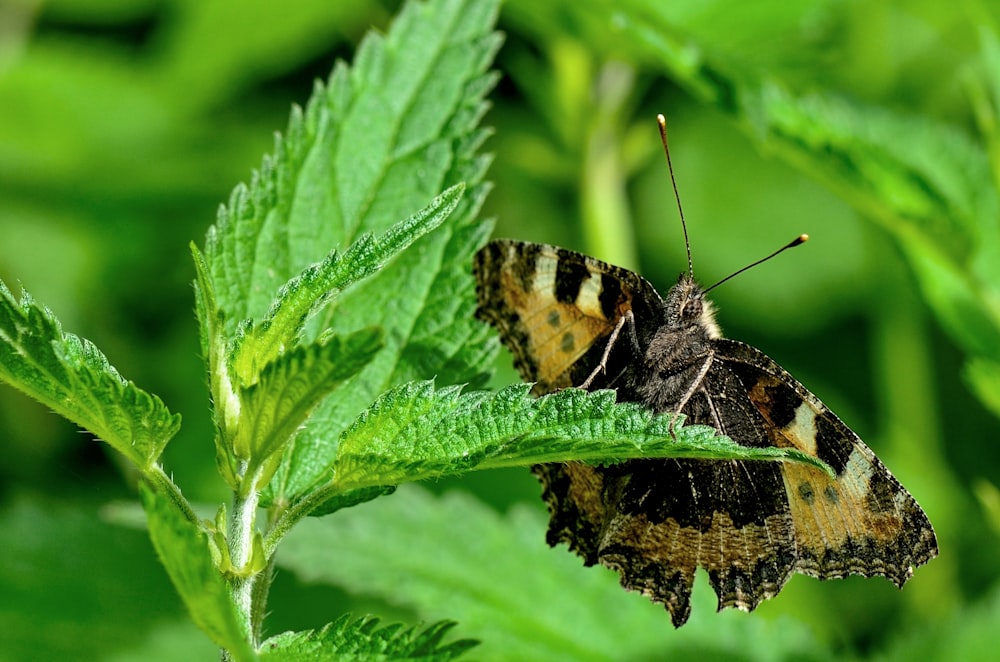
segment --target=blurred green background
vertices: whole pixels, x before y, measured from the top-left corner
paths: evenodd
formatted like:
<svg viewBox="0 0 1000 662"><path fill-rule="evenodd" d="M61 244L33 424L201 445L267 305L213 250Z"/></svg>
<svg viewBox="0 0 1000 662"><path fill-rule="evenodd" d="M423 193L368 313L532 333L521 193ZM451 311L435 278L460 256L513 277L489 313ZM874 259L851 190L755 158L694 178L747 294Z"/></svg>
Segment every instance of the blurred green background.
<svg viewBox="0 0 1000 662"><path fill-rule="evenodd" d="M992 328L979 333L965 317L946 315L958 289L932 288L913 237L944 248L986 301L998 306L1000 283L985 276L1000 266L999 217L996 212L994 88L998 83L992 5L922 1L676 2L655 12L639 3L509 1L499 17L507 39L495 66L503 75L485 123L497 131L485 148L495 154L486 214L497 218L497 235L560 244L638 270L664 290L686 266L681 231L654 118L664 112L698 278L710 284L804 232L811 242L713 291L725 334L761 347L818 395L866 440L923 505L937 529L942 556L919 570L901 595L881 579L821 583L799 577L752 619L790 614L810 624L830 651L868 656L914 637L925 623L967 624L974 614L995 614L1000 472L997 417L988 411L993 364L969 359L998 357ZM367 29L386 29L398 5L393 2L130 0L9 0L0 6L0 278L51 307L68 330L95 341L119 371L184 415L184 427L166 451L165 464L190 499L214 503L226 497L214 469L209 412L193 310L189 241L199 241L234 185L247 179L286 122L291 103L303 103L337 58L348 59ZM8 387L0 390L4 454L0 474L0 623L20 646L85 637L89 658L139 649L153 630L165 642L189 637L181 607L142 534L103 523L101 505L133 496L131 480L104 447ZM817 101L817 136L866 127L917 163L952 174L952 189L976 201L972 212L941 196L934 180L877 181L867 174L903 171L866 166L871 151L825 148L802 128L791 138L754 114L744 90L725 81ZM283 577L275 584L271 630L320 626L346 605L393 614L389 608ZM535 481L526 470L483 473L429 487L474 491L501 511L520 501L542 510ZM945 214L925 220L902 200L910 184L960 217L977 218L976 232ZM517 379L504 354L496 384ZM655 40L667 30L698 53ZM938 152L922 132L949 137Z"/></svg>

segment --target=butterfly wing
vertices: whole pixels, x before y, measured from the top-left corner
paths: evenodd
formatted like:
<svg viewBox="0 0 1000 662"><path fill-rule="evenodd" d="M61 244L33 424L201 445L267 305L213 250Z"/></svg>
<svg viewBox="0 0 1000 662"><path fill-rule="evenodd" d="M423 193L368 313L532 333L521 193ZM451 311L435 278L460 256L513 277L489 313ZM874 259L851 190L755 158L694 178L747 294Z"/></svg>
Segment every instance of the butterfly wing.
<svg viewBox="0 0 1000 662"><path fill-rule="evenodd" d="M610 335L626 312L633 311L636 318L648 319L653 316L652 309L660 304L659 294L646 280L634 273L575 252L547 245L496 239L476 253L473 270L477 281L478 316L497 328L504 343L513 352L516 367L526 381L535 382L534 392L539 395L584 382L599 365L606 343L599 342ZM611 382L613 374L600 383Z"/></svg>
<svg viewBox="0 0 1000 662"><path fill-rule="evenodd" d="M677 627L686 621L690 611L689 598L696 568L706 568L720 606L749 610L778 593L794 571L826 579L851 575L885 575L899 587L909 579L914 568L938 554L933 528L921 508L864 443L808 390L761 352L743 343L721 339L714 341L714 362L684 409L688 422L711 425L742 445L792 447L825 460L837 474L833 479L815 468L793 463L686 460L638 460L606 468L577 466L570 470L552 467L546 477L561 528L549 534L579 550L590 563L599 562L620 572L623 585L666 605ZM581 501L573 485L600 485L599 505L591 495ZM574 530L565 524L575 510L595 514Z"/></svg>
<svg viewBox="0 0 1000 662"><path fill-rule="evenodd" d="M823 460L836 472L834 477L796 463L779 464L795 533L797 555L795 570L824 579L856 574L867 576L883 575L900 587L912 576L914 568L938 555L934 531L924 511L864 442L812 393L763 353L750 346L731 340L718 340L716 353L728 371L737 376L763 420L773 445L794 448Z"/></svg>
<svg viewBox="0 0 1000 662"><path fill-rule="evenodd" d="M705 568L722 607L735 606L751 611L763 600L776 595L795 569L794 526L778 463L689 460L636 460L607 467L578 465L546 466L547 499L554 511L548 542L566 541L590 563L599 562L620 572L622 585L665 605L676 627L686 622L690 613L690 596L697 567ZM688 424L709 424L742 445L760 447L772 445L765 422L737 378L723 363L713 362L706 374L700 374L701 364L682 366L669 376L671 382L696 385L683 410ZM572 521L577 511L582 513L585 526ZM600 486L596 498L593 490L579 486Z"/></svg>
<svg viewBox="0 0 1000 662"><path fill-rule="evenodd" d="M475 255L474 272L477 282L478 316L496 327L505 346L510 350L523 380L535 383L533 391L537 396L582 383L592 375L603 357L606 341L626 313L631 311L636 320L655 319L653 308L661 306L660 296L649 282L634 273L581 254L548 245L496 239L488 244ZM594 467L580 463L535 465L532 470L540 479L551 516L547 539L551 546L565 541L591 565L597 562L597 540L604 521L605 504L602 495L603 474ZM614 383L625 368L610 357L607 373L592 381L592 388Z"/></svg>
<svg viewBox="0 0 1000 662"><path fill-rule="evenodd" d="M834 480L814 468L791 463L688 460L636 460L604 468L575 463L533 466L552 516L547 536L550 545L565 542L590 565L599 562L619 571L624 587L642 592L667 607L676 626L683 624L690 614L690 594L696 568L705 567L721 607L755 608L762 600L775 596L795 571L823 578L882 575L901 586L918 566L937 555L936 539L926 515L862 441L812 394L762 352L736 341L713 339L713 361L705 374L698 365L679 364L670 376L672 383L696 386L683 409L689 423L709 424L742 445L793 447L824 460L837 472ZM497 240L478 253L475 264L480 317L497 327L523 377L541 394L584 382L601 362L608 337L627 313L632 312L641 346L652 325L660 323L662 301L652 286L638 275L571 251L544 245ZM607 364L607 374L590 386L627 386L632 354L629 342L618 342ZM620 387L619 399L637 399Z"/></svg>

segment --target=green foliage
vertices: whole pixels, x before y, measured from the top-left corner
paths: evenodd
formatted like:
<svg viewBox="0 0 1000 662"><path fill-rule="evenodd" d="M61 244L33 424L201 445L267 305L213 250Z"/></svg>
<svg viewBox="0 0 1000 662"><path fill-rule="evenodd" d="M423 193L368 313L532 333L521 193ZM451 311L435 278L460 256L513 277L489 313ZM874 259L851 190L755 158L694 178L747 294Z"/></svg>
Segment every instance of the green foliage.
<svg viewBox="0 0 1000 662"><path fill-rule="evenodd" d="M246 406L241 413L233 445L237 457L270 458L304 424L315 405L338 385L362 369L381 347L381 334L378 330L359 331L343 340L338 336L333 336L324 343L316 343L287 352L265 367L256 383L241 390L240 399Z"/></svg>
<svg viewBox="0 0 1000 662"><path fill-rule="evenodd" d="M937 623L922 631L910 633L907 637L895 642L882 658L888 662L917 659L942 660L954 659L973 660L988 660L994 657L995 633L1000 625L1000 595L995 588L983 600L951 616L946 622Z"/></svg>
<svg viewBox="0 0 1000 662"><path fill-rule="evenodd" d="M397 483L405 479L426 479L473 469L492 469L574 459L601 464L643 457L657 457L725 459L738 455L748 459L794 459L828 470L821 462L805 454L774 447L743 449L707 426L682 427L669 416L652 416L647 410L629 403L616 406L614 391L587 392L572 388L537 399L529 396L530 385L523 384L507 387L494 394L479 392L462 394L456 386L435 391L431 383L407 384L382 395L341 437L332 480L342 490Z"/></svg>
<svg viewBox="0 0 1000 662"><path fill-rule="evenodd" d="M116 648L143 647L158 628L172 628L177 634L169 655L205 659L218 651L191 622L151 548L148 533L112 524L98 516L99 506L93 495L80 494L73 502L60 503L25 494L6 503L0 515L0 530L3 534L3 561L0 565L0 612L4 623L0 631L0 649L7 660L53 659L100 659L108 653L108 642L116 642Z"/></svg>
<svg viewBox="0 0 1000 662"><path fill-rule="evenodd" d="M464 187L459 183L433 200L429 206L377 237L361 235L342 256L335 251L321 262L310 266L281 287L262 322L245 321L232 338L224 336L226 312L217 307L216 286L207 274L201 254L194 251L199 268L199 309L209 362L209 372L213 401L222 405L218 412L220 435L217 439L217 460L232 488L243 495L261 489L272 478L278 455L317 405L337 387L369 363L382 347L380 330L367 328L342 338L329 329L312 345L298 346L306 319L343 289L369 275L424 234L438 227L454 211Z"/></svg>
<svg viewBox="0 0 1000 662"><path fill-rule="evenodd" d="M995 303L1000 282L1000 235L995 220L1000 212L1000 203L987 154L961 132L943 122L854 101L832 92L797 93L786 79L747 67L748 44L737 45L728 39L727 30L748 41L768 23L761 11L745 26L729 3L711 2L689 7L643 0L612 4L596 1L560 4L597 38L597 27L617 15L616 34L603 36L600 41L627 44L637 57L654 61L693 96L730 116L761 148L784 159L831 188L891 234L903 252L940 324L973 359L997 360L1000 349L1000 308ZM766 30L790 30L790 21L816 19L820 4L773 12L780 18ZM999 72L995 34L985 28L980 34L987 55L988 77ZM768 49L755 52L754 59L778 58L782 52ZM779 49L789 49L793 42L782 42ZM989 109L992 124L996 111Z"/></svg>
<svg viewBox="0 0 1000 662"><path fill-rule="evenodd" d="M150 537L174 585L184 601L193 620L219 647L227 650L237 659L252 659L253 655L236 606L233 602L230 588L212 558L208 534L186 516L183 510L165 496L143 487L140 492L146 512Z"/></svg>
<svg viewBox="0 0 1000 662"><path fill-rule="evenodd" d="M317 631L289 632L261 643L275 553L286 534L307 515L329 513L391 492L400 483L484 469L573 460L607 463L640 457L700 457L806 461L824 469L824 464L791 450L742 448L705 427L683 427L678 419L651 415L635 405L616 405L614 393L568 391L535 400L523 384L491 394L411 380L430 373L447 382L484 381L497 344L472 316L472 281L467 266L491 227L476 217L487 186L481 181L488 159L476 153L486 133L477 126L496 77L486 72L498 45L493 4L440 0L405 6L387 37L369 36L359 49L353 69L339 64L326 86L317 84L305 111L293 111L288 130L247 185L238 186L208 232L204 253L193 246L197 311L214 415L216 464L233 495L230 507L220 506L213 521L202 520L160 464L161 455L180 423L158 400L125 381L91 343L64 333L53 315L24 296L18 304L5 288L0 290L2 378L103 438L141 472L140 491L150 538L192 620L232 660L256 659L259 652L282 659L320 655L330 659L453 659L472 642L441 643L451 624L440 622L422 631L377 626L375 619L342 619ZM269 510L257 521L262 502Z"/></svg>
<svg viewBox="0 0 1000 662"><path fill-rule="evenodd" d="M446 0L406 4L385 35L359 36L390 18L377 3L185 3L166 9L157 3L107 0L99 3L23 3L0 12L15 47L0 53L1 278L20 282L60 314L0 291L0 378L107 442L141 480L150 536L184 604L174 600L145 545L103 522L88 500L120 491L117 478L100 484L75 457L93 457L93 445L7 392L0 394L6 451L0 479L16 499L0 516L5 559L0 576L0 648L12 657L106 657L113 647L124 660L206 656L183 611L235 657L252 657L245 640L264 641L261 657L316 655L454 657L477 637L476 657L810 659L846 657L974 659L995 626L997 449L975 440L994 438L1000 403L998 41L991 7L917 3L568 1L506 3L499 21L510 37L498 63L506 79L493 108L496 192L486 201L483 115L497 75L487 71L499 47L494 4ZM684 261L652 117L664 111L699 275L723 274L804 230L817 240L714 291L728 335L752 341L787 366L859 431L929 511L944 552L900 593L880 581L817 583L801 577L752 615L713 612L708 586L697 586L692 622L674 632L661 609L619 589L615 576L544 545L541 508L527 472L483 472L504 484L497 505L530 498L503 518L465 494L436 499L396 484L421 478L486 493L469 471L563 458L609 461L645 454L731 452L726 443L696 428L678 428L678 446L658 435L670 422L609 404L608 395L568 393L534 402L518 387L481 393L498 351L487 329L474 320L469 258L490 232L483 205L505 235L570 245L641 270L657 285L669 284ZM232 193L195 259L196 303L214 419L199 388L187 274L178 258L214 203L266 147L267 134L332 53L354 52L292 117L257 173ZM266 623L262 611L275 549L279 566L318 584L289 600L278 576ZM209 523L187 500L217 500L224 485L236 498ZM435 623L409 630L336 615L373 611L387 619ZM113 369L105 356L184 415L185 422ZM358 598L323 592L322 585L345 587ZM266 639L268 622L293 631ZM62 326L99 340L103 353ZM216 467L205 452L214 433Z"/></svg>
<svg viewBox="0 0 1000 662"><path fill-rule="evenodd" d="M91 342L65 332L50 311L35 304L27 293L22 294L20 301L16 300L4 284L0 281L0 378L97 436L122 453L140 470L148 470L158 459L167 443L180 426L180 415L171 414L159 398L143 391L122 377Z"/></svg>
<svg viewBox="0 0 1000 662"><path fill-rule="evenodd" d="M428 662L444 662L457 658L477 643L470 640L461 640L442 645L442 639L455 624L446 622L437 623L422 630L414 628L405 629L395 624L379 628L378 618L362 618L354 620L346 615L318 631L284 633L268 639L262 646L261 660L340 660L345 661L420 660Z"/></svg>
<svg viewBox="0 0 1000 662"><path fill-rule="evenodd" d="M825 659L809 629L787 618L773 623L732 611L715 615L709 586L699 583L694 594L695 619L676 632L663 621L666 611L639 595L620 590L616 573L602 568L584 568L579 558L545 545L545 517L536 509L520 505L503 517L472 497L456 492L437 498L416 486L403 486L396 495L323 519L309 519L288 536L277 556L278 565L309 582L333 583L360 594L379 596L392 604L414 609L421 618L435 620L451 613L463 613L460 631L481 641L474 654L478 660L543 659L547 660L658 659L683 658L698 650L701 655L757 660L786 658Z"/></svg>

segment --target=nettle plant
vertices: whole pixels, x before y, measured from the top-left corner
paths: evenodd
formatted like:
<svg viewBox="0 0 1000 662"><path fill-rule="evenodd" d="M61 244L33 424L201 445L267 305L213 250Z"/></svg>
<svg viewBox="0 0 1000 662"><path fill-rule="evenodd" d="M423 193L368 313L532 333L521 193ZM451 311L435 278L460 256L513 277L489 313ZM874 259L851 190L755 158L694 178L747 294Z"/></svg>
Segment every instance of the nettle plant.
<svg viewBox="0 0 1000 662"><path fill-rule="evenodd" d="M525 384L491 393L451 385L484 383L498 347L487 326L475 320L471 256L487 239L492 225L476 216L488 188L483 178L489 158L478 151L489 131L478 126L497 76L487 71L501 40L493 31L496 4L457 0L407 4L386 36L370 35L359 48L353 67L337 64L327 84L318 84L304 110L294 109L287 130L248 185L237 186L208 233L203 250L192 244L196 273L196 308L215 421L215 455L220 477L232 492L231 503L218 505L214 519L201 519L160 464L161 455L182 422L161 400L122 377L91 342L63 331L55 316L24 292L18 299L0 282L0 378L90 432L124 456L140 474L139 491L153 545L195 623L221 648L224 660L360 657L453 659L475 643L465 639L445 644L446 621L421 628L378 627L374 619L342 616L320 631L289 632L263 639L264 620L277 550L286 534L304 518L327 515L389 493L402 483L475 470L572 460L612 462L641 457L687 457L814 460L787 450L743 448L705 428L655 416L635 405L615 405L614 393L568 390L535 400Z"/></svg>

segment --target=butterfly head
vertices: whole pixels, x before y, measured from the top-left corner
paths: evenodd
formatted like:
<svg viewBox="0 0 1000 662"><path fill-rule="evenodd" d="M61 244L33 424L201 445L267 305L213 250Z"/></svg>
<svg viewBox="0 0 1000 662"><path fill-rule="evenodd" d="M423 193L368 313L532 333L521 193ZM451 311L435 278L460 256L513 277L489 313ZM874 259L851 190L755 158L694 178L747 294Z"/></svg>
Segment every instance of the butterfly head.
<svg viewBox="0 0 1000 662"><path fill-rule="evenodd" d="M715 320L715 308L711 301L705 297L705 290L692 278L686 274L679 276L678 282L669 292L664 300L667 326L674 331L689 331L702 330L708 338L721 338L721 332Z"/></svg>

